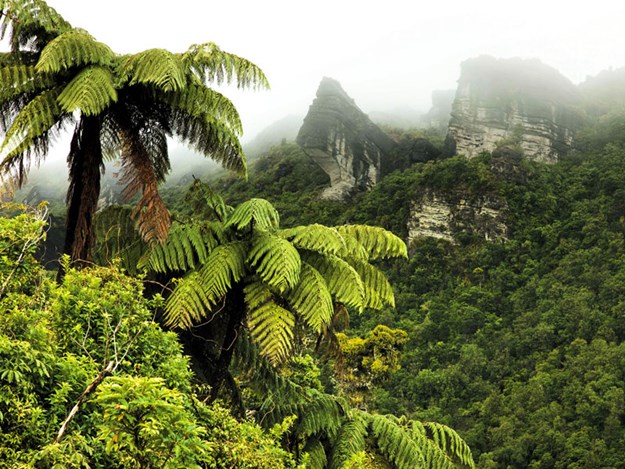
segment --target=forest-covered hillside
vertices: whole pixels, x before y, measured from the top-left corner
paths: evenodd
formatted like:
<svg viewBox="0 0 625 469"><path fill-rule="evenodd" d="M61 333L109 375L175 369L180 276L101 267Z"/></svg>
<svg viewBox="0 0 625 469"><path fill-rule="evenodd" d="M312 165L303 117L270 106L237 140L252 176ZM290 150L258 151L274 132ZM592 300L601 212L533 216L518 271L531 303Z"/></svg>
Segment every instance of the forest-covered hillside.
<svg viewBox="0 0 625 469"><path fill-rule="evenodd" d="M489 242L466 226L455 234L456 243L428 237L415 238L409 247L409 260L381 264L396 292L397 308L351 316L351 334L365 334L379 324L405 331L408 338L399 357L400 368L383 383L368 390L367 405L378 412L410 415L415 418L443 422L458 430L471 446L479 467L619 467L623 464L625 384L623 360L625 275L625 151L616 118L594 122L578 140L578 149L554 165L526 161L522 158L485 155L469 160L461 156L414 165L386 176L373 190L344 202L315 201L314 195L325 180L296 146L278 145L252 169L249 184L226 178L210 183L230 200L261 196L269 199L285 213L284 222L365 223L381 226L407 238L411 202L422 193L498 196L505 200L506 241Z"/></svg>

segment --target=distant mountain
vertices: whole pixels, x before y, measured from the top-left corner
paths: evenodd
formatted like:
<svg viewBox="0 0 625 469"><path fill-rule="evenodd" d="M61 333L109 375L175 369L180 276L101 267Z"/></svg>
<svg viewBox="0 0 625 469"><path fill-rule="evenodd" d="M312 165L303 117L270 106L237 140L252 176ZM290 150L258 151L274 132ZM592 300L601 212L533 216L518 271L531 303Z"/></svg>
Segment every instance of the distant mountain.
<svg viewBox="0 0 625 469"><path fill-rule="evenodd" d="M303 120L303 116L295 115L288 115L279 120L274 122L257 134L255 138L248 143L243 145L248 160L257 158L268 151L271 147L284 141L289 143L294 142Z"/></svg>

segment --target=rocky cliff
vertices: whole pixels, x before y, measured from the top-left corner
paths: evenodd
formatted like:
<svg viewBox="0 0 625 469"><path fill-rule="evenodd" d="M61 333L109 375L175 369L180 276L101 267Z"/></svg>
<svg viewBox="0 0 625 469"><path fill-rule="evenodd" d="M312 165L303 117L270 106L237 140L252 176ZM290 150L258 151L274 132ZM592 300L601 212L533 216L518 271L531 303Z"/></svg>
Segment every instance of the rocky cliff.
<svg viewBox="0 0 625 469"><path fill-rule="evenodd" d="M555 162L570 150L576 130L582 125L581 115L575 110L580 102L579 92L575 86L558 72L535 59L495 59L491 57L480 57L463 62L448 130L449 153L460 154L470 158L482 152L490 152L507 148L534 160L545 162Z"/></svg>
<svg viewBox="0 0 625 469"><path fill-rule="evenodd" d="M485 194L477 196L457 194L453 196L426 191L416 200L412 202L408 224L408 242L412 241L419 237L433 237L443 239L453 243L457 242L458 235L465 234L481 237L488 241L507 240L507 227L505 221L507 206L505 200L498 196Z"/></svg>
<svg viewBox="0 0 625 469"><path fill-rule="evenodd" d="M297 142L303 149L330 177L330 187L323 192L322 197L332 199L344 199L356 190L367 190L377 183L385 160L395 143L361 111L336 80L324 78L321 82L314 100L298 134Z"/></svg>

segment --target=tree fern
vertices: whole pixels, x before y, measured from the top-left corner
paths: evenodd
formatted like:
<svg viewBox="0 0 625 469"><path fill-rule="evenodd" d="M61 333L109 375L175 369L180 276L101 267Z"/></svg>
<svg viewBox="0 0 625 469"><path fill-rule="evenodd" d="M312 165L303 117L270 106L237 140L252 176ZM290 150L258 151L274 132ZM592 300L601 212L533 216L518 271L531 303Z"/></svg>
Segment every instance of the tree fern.
<svg viewBox="0 0 625 469"><path fill-rule="evenodd" d="M248 228L253 228L261 230L276 230L279 226L279 215L276 209L265 199L253 198L238 205L230 216L226 223L226 227L233 227L240 231Z"/></svg>
<svg viewBox="0 0 625 469"><path fill-rule="evenodd" d="M44 73L56 73L73 67L85 65L92 65L111 66L116 56L111 49L103 43L97 41L86 31L79 29L73 29L60 35L48 43L42 51L36 67L37 72Z"/></svg>
<svg viewBox="0 0 625 469"><path fill-rule="evenodd" d="M402 257L407 258L407 249L405 243L398 237L391 232L380 227L364 225L343 225L335 228L344 236L350 236L356 239L364 248L368 253L370 259L386 258L393 257Z"/></svg>
<svg viewBox="0 0 625 469"><path fill-rule="evenodd" d="M117 101L117 92L113 83L113 76L109 69L101 66L91 66L85 68L74 77L63 90L58 97L58 101L63 111L70 113L79 110L83 114L88 116L98 115L106 108L113 103Z"/></svg>
<svg viewBox="0 0 625 469"><path fill-rule="evenodd" d="M301 266L301 261L299 253L289 242L270 233L263 233L254 237L252 243L251 248L247 257L247 261L263 281L271 287L282 293L293 288L299 281Z"/></svg>
<svg viewBox="0 0 625 469"><path fill-rule="evenodd" d="M262 354L275 364L284 360L289 354L293 346L293 331L295 324L295 318L290 311L276 304L269 289L260 282L256 282L246 286L244 290L246 302L248 306L247 321L251 336L258 344Z"/></svg>
<svg viewBox="0 0 625 469"><path fill-rule="evenodd" d="M307 461L306 468L311 469L324 469L328 466L328 462L325 449L322 443L317 439L310 439L303 448L302 452L307 455Z"/></svg>
<svg viewBox="0 0 625 469"><path fill-rule="evenodd" d="M205 318L212 309L226 294L231 287L242 278L245 273L244 258L245 254L244 247L241 242L234 242L216 247L208 256L201 269L188 275L181 279L166 303L165 312L165 322L168 326L186 328L191 326L193 322ZM184 295L190 295L191 299L187 300Z"/></svg>
<svg viewBox="0 0 625 469"><path fill-rule="evenodd" d="M386 416L378 415L370 415L372 433L376 440L377 445L384 456L396 466L400 469L424 468L429 467L426 463L423 453L423 449L410 437L406 431Z"/></svg>

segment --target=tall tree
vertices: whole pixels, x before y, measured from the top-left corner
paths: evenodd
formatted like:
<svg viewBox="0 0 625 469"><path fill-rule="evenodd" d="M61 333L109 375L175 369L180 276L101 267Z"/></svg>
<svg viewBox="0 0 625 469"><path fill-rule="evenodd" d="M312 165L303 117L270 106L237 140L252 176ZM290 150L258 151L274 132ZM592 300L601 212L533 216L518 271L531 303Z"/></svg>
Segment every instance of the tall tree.
<svg viewBox="0 0 625 469"><path fill-rule="evenodd" d="M1 0L0 39L9 40L10 52L0 54L0 131L6 134L0 150L0 171L5 181L19 187L24 184L31 162L38 164L46 157L51 142L69 125L75 125L68 156L69 180L66 239L64 251L75 261L89 261L94 243L93 219L97 208L103 164L106 159L120 158L124 200L129 201L141 193L131 215L145 241L165 241L171 220L158 191L158 184L164 181L170 169L167 137L178 137L196 151L220 162L227 168L242 174L246 173L245 159L239 141L242 128L237 110L229 99L211 88L209 84L236 84L239 88L268 87L266 77L257 66L245 59L220 50L214 43L193 45L185 53L173 53L163 49L151 49L134 54L120 55L82 29L74 28L42 0Z"/></svg>

